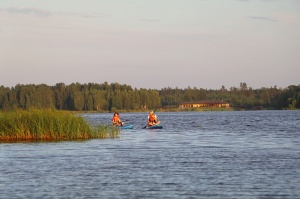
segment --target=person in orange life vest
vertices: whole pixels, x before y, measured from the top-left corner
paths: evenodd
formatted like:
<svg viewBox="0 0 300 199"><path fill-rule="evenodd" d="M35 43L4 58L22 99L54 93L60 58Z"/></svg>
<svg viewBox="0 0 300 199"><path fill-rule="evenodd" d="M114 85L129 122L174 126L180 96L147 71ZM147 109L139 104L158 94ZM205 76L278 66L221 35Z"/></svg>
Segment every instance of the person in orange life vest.
<svg viewBox="0 0 300 199"><path fill-rule="evenodd" d="M152 126L160 123L157 118L157 117L152 110L151 112L150 110L148 117L148 126Z"/></svg>
<svg viewBox="0 0 300 199"><path fill-rule="evenodd" d="M121 121L120 116L118 112L115 112L112 118L112 122L114 126L123 126L124 124L125 123Z"/></svg>

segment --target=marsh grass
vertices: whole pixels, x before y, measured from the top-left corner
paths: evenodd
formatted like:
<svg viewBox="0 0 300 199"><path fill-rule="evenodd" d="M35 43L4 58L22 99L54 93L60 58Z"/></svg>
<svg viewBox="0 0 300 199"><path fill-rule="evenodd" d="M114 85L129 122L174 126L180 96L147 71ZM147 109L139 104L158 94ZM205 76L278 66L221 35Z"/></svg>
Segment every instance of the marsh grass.
<svg viewBox="0 0 300 199"><path fill-rule="evenodd" d="M4 112L0 112L0 141L35 141L68 140L78 140L82 139L103 138L115 138L119 136L120 130L117 128L110 126L105 126L91 127L84 118L75 115L69 112L63 111L41 110L31 110L27 111L19 110L18 111Z"/></svg>

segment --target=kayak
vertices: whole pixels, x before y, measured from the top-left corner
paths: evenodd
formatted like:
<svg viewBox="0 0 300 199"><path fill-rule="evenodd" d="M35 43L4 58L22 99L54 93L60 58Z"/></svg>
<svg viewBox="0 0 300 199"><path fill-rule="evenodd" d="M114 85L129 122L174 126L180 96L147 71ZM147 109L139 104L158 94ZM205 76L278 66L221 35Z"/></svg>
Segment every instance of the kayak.
<svg viewBox="0 0 300 199"><path fill-rule="evenodd" d="M130 125L126 125L119 127L122 129L133 129L133 125L131 123Z"/></svg>
<svg viewBox="0 0 300 199"><path fill-rule="evenodd" d="M163 129L163 126L159 125L154 125L152 126L147 126L144 128L149 129Z"/></svg>

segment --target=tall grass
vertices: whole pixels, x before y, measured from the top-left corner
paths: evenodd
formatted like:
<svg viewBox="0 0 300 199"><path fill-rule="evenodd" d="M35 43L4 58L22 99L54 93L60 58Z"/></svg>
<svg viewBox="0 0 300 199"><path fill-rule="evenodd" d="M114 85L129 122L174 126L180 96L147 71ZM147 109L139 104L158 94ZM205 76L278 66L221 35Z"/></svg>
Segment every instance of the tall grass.
<svg viewBox="0 0 300 199"><path fill-rule="evenodd" d="M60 140L74 140L81 139L104 138L114 138L118 137L120 131L118 128L103 126L92 128L87 122L84 118L75 115L69 112L62 111L40 110L31 110L27 111L19 110L18 111L4 112L0 112L0 141L27 141Z"/></svg>

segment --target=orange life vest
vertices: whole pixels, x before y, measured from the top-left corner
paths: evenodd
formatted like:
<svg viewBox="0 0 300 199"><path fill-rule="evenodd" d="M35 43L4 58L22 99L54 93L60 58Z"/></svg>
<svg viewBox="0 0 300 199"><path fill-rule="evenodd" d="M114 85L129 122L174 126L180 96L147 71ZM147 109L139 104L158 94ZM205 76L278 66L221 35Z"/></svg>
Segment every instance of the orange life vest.
<svg viewBox="0 0 300 199"><path fill-rule="evenodd" d="M120 117L118 116L114 116L112 119L113 123L117 123L120 122Z"/></svg>
<svg viewBox="0 0 300 199"><path fill-rule="evenodd" d="M153 122L152 123L156 121L155 115L153 114L151 115L149 115L149 122Z"/></svg>

